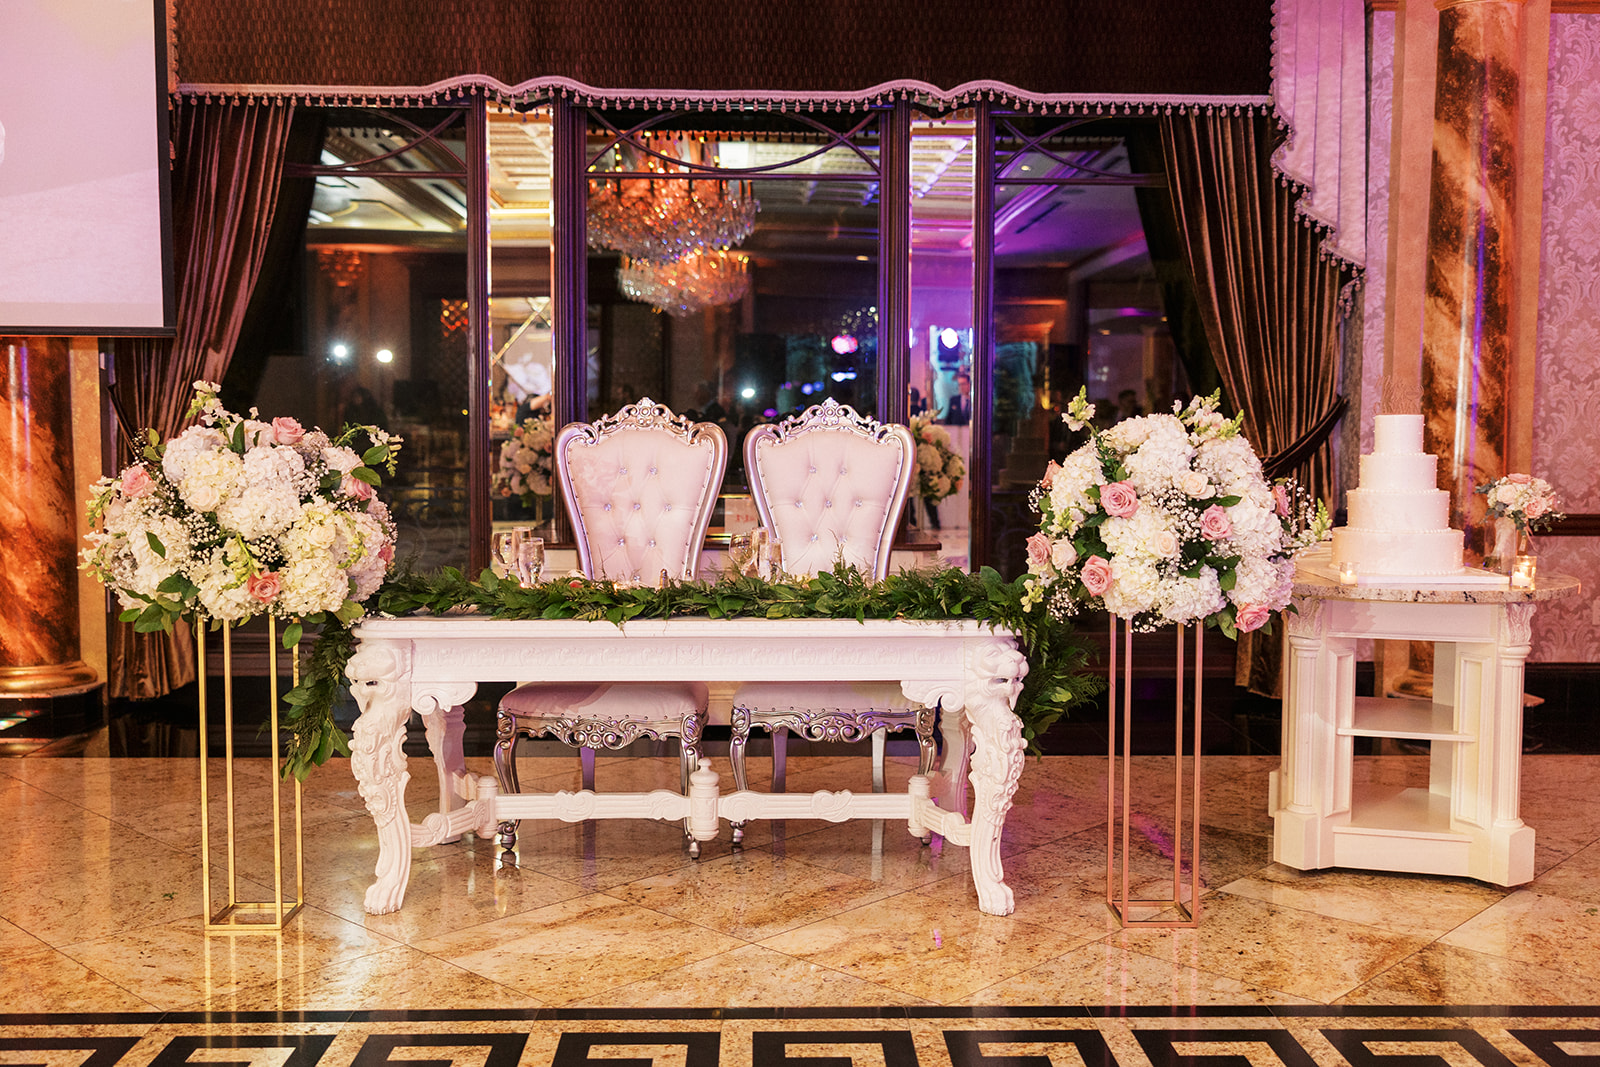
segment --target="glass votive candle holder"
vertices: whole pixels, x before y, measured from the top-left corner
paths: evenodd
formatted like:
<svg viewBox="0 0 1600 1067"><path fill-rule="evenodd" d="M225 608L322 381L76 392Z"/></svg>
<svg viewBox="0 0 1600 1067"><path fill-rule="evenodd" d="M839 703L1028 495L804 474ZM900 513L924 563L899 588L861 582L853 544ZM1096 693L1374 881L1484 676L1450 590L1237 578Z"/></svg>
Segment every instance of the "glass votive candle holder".
<svg viewBox="0 0 1600 1067"><path fill-rule="evenodd" d="M1512 588L1531 588L1535 583L1537 568L1537 558L1530 555L1518 555L1514 561L1510 582Z"/></svg>
<svg viewBox="0 0 1600 1067"><path fill-rule="evenodd" d="M1338 580L1341 585L1357 585L1359 568L1355 561L1340 561L1338 565Z"/></svg>

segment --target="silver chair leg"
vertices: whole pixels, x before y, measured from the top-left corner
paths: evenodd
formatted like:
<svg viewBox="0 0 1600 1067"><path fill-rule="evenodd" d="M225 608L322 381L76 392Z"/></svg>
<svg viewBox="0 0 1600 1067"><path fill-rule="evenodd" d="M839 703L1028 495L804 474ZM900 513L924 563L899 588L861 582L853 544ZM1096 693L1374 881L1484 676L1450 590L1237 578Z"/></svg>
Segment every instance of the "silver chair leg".
<svg viewBox="0 0 1600 1067"><path fill-rule="evenodd" d="M748 785L745 757L750 728L750 712L746 709L735 706L731 712L730 760L736 791L745 791ZM745 823L741 821L730 823L732 834L732 843L735 847L742 845Z"/></svg>
<svg viewBox="0 0 1600 1067"><path fill-rule="evenodd" d="M872 792L878 794L884 793L886 789L885 762L886 756L886 741L887 731L884 727L873 731L871 735L872 775Z"/></svg>
<svg viewBox="0 0 1600 1067"><path fill-rule="evenodd" d="M786 793L786 748L788 733L787 727L775 724L771 729L771 737L773 757L772 793Z"/></svg>
<svg viewBox="0 0 1600 1067"><path fill-rule="evenodd" d="M501 795L516 794L519 790L515 754L518 736L514 717L503 712L498 716L497 729L497 740L493 752L496 776ZM520 820L504 820L497 825L497 840L503 850L512 850L515 845Z"/></svg>
<svg viewBox="0 0 1600 1067"><path fill-rule="evenodd" d="M690 776L699 764L699 744L702 733L703 720L698 713L690 713L684 717L679 735L680 753L680 791L686 798L689 794ZM690 827L690 820L686 817L682 823L690 857L698 860L701 850L700 842L693 837Z"/></svg>

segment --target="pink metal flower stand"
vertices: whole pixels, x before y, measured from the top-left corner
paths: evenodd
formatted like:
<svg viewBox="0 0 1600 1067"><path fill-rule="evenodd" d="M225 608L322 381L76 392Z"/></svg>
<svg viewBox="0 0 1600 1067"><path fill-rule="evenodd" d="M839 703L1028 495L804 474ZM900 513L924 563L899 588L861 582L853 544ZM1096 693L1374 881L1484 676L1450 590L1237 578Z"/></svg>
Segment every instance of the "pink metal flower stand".
<svg viewBox="0 0 1600 1067"><path fill-rule="evenodd" d="M1191 799L1187 815L1189 884L1188 900L1182 899L1185 834L1185 758L1184 754L1185 626L1177 626L1174 731L1174 805L1171 829L1171 897L1162 899L1133 899L1130 867L1132 816L1132 702L1133 654L1131 622L1111 614L1108 668L1108 732L1106 902L1123 927L1190 928L1197 926L1200 917L1199 886L1201 732L1204 624L1194 624L1194 712ZM1121 697L1121 758L1118 754L1118 702ZM1147 835L1160 851L1168 850L1156 833ZM1119 685L1118 621L1122 624Z"/></svg>

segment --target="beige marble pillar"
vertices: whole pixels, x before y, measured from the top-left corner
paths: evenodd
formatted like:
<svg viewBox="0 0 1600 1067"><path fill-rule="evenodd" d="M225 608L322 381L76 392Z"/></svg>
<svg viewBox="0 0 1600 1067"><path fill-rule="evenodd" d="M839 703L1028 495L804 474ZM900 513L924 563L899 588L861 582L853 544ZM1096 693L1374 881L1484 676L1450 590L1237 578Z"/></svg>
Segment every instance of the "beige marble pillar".
<svg viewBox="0 0 1600 1067"><path fill-rule="evenodd" d="M1520 243L1517 238L1518 134L1521 124L1520 62L1523 48L1524 13L1522 0L1439 0L1438 49L1426 284L1423 319L1422 409L1427 418L1427 448L1440 456L1440 485L1451 490L1455 523L1467 531L1469 553L1482 550L1483 498L1473 495L1473 486L1505 474L1509 435L1509 396Z"/></svg>
<svg viewBox="0 0 1600 1067"><path fill-rule="evenodd" d="M69 342L64 338L0 336L0 532L0 696L36 695L71 689L96 681L95 672L80 660L76 520L77 503L74 496Z"/></svg>

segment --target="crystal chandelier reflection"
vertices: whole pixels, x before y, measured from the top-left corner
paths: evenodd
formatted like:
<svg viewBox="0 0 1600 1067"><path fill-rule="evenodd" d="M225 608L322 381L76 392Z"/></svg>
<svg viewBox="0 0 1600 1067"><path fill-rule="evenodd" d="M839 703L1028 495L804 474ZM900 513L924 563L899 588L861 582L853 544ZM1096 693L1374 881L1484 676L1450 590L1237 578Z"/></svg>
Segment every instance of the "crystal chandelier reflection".
<svg viewBox="0 0 1600 1067"><path fill-rule="evenodd" d="M725 250L742 242L752 232L759 207L748 182L682 177L693 172L670 162L688 158L698 166L708 166L704 142L690 142L686 147L667 142L653 149L667 160L648 156L641 169L664 175L660 178L589 179L588 242L592 248L614 250L630 258L665 264L704 250Z"/></svg>
<svg viewBox="0 0 1600 1067"><path fill-rule="evenodd" d="M649 304L658 310L679 318L710 308L735 303L743 299L749 289L748 256L723 250L707 250L692 253L667 263L624 257L618 275L620 287L629 299Z"/></svg>

